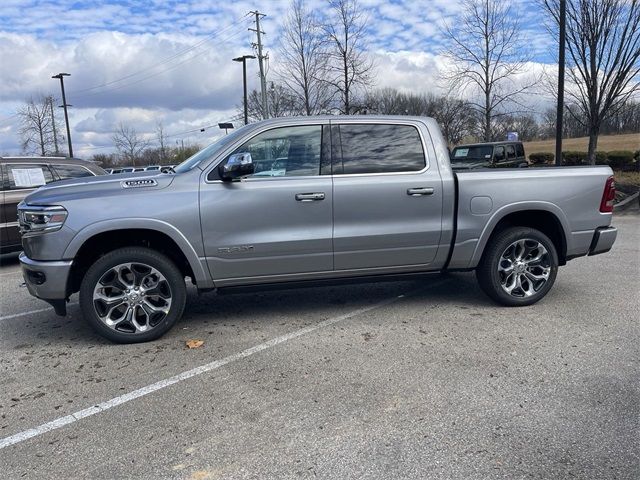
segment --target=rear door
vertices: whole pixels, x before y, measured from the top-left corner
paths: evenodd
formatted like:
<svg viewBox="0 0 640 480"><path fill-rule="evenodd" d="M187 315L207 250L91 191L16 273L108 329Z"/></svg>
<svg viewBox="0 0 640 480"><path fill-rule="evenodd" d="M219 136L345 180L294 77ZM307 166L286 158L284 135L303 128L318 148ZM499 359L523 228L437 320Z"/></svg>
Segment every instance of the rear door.
<svg viewBox="0 0 640 480"><path fill-rule="evenodd" d="M430 165L427 158L423 134L414 124L401 122L375 123L352 120L332 123L332 154L334 161L334 260L335 270L371 269L382 267L409 267L415 270L427 268L435 258L441 234L443 194L440 175L436 165Z"/></svg>
<svg viewBox="0 0 640 480"><path fill-rule="evenodd" d="M14 245L20 244L21 240L17 218L17 205L30 193L41 186L50 183L54 181L54 177L48 165L35 163L18 163L14 164L5 164L5 173L7 177L7 187L4 193L5 217L7 228L7 241L10 245Z"/></svg>

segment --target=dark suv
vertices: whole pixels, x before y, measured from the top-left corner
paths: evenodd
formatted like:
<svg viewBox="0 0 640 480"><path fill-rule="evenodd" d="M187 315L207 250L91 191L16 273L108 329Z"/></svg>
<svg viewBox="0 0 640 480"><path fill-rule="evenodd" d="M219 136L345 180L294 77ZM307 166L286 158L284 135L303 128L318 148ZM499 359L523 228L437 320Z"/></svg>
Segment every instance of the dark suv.
<svg viewBox="0 0 640 480"><path fill-rule="evenodd" d="M501 168L514 168L523 167L528 165L525 154L524 147L522 142L514 142L505 141L501 142L490 142L464 145L460 145L454 148L450 156L451 164L453 169Z"/></svg>
<svg viewBox="0 0 640 480"><path fill-rule="evenodd" d="M102 168L90 162L63 157L0 157L0 253L4 253L21 250L21 239L17 217L17 205L29 194L41 186L60 180L100 175L107 173Z"/></svg>

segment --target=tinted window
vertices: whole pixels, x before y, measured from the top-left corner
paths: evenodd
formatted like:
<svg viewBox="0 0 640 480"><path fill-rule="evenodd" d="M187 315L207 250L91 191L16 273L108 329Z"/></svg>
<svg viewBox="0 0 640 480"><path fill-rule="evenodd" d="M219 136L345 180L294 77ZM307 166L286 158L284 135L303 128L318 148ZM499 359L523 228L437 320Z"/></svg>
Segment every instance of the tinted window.
<svg viewBox="0 0 640 480"><path fill-rule="evenodd" d="M488 163L491 158L493 148L490 146L461 146L454 149L451 156L451 163L458 163L472 161L484 161Z"/></svg>
<svg viewBox="0 0 640 480"><path fill-rule="evenodd" d="M496 161L501 161L505 159L505 151L503 146L498 146L497 148L496 146L494 153L494 157Z"/></svg>
<svg viewBox="0 0 640 480"><path fill-rule="evenodd" d="M18 189L35 188L44 185L53 181L53 176L48 166L35 164L12 164L6 165L6 167L8 173L9 189Z"/></svg>
<svg viewBox="0 0 640 480"><path fill-rule="evenodd" d="M517 156L520 157L524 157L524 148L522 144L517 144L516 147Z"/></svg>
<svg viewBox="0 0 640 480"><path fill-rule="evenodd" d="M82 177L93 176L93 175L90 171L83 167L78 165L54 165L53 167L61 180L73 178L78 178Z"/></svg>
<svg viewBox="0 0 640 480"><path fill-rule="evenodd" d="M275 128L257 135L237 149L233 153L250 153L255 167L254 177L295 176L312 176L319 175L320 171L321 146L322 142L322 127L318 125Z"/></svg>
<svg viewBox="0 0 640 480"><path fill-rule="evenodd" d="M416 128L408 125L361 125L339 125L344 174L382 173L393 172L408 172L421 170L426 166L425 157L420 137Z"/></svg>
<svg viewBox="0 0 640 480"><path fill-rule="evenodd" d="M515 149L513 145L507 145L506 147L507 157L510 159L514 159L515 157Z"/></svg>

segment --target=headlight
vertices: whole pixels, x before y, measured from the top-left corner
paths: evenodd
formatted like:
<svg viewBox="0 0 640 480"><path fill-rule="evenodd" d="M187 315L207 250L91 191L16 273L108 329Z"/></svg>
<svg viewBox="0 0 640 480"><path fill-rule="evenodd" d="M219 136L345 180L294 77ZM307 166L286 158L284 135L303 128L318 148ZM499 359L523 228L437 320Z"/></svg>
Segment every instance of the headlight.
<svg viewBox="0 0 640 480"><path fill-rule="evenodd" d="M23 236L35 235L40 233L57 231L62 227L67 217L68 212L63 206L36 206L20 205L18 208L18 217L20 225L20 231Z"/></svg>

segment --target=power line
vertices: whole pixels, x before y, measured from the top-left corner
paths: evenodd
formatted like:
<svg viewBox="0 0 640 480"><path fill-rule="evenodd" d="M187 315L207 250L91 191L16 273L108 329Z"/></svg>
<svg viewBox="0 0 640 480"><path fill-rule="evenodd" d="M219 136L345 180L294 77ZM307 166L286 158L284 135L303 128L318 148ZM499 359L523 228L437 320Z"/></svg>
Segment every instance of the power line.
<svg viewBox="0 0 640 480"><path fill-rule="evenodd" d="M180 62L169 67L131 82L120 85L101 91L89 93L82 95L74 96L74 100L92 97L108 93L141 83L175 69L187 62L192 60L207 52L205 51L201 51L192 56L185 59ZM225 43L242 33L242 31L238 31L224 40L220 40L221 43Z"/></svg>
<svg viewBox="0 0 640 480"><path fill-rule="evenodd" d="M163 65L170 63L174 60L198 48L216 38L230 29L241 23L248 14L243 15L245 16L239 18L231 24L221 30L210 35L198 42L162 60L151 66L147 67L125 76L102 84L78 90L72 91L73 98L82 98L99 94L121 88L128 84L111 89L82 95L77 95L78 93L87 92L109 86L137 76L141 74L155 69ZM196 54L188 59L196 58ZM150 78L156 75L152 75L145 78ZM177 65L184 63L180 61Z"/></svg>

